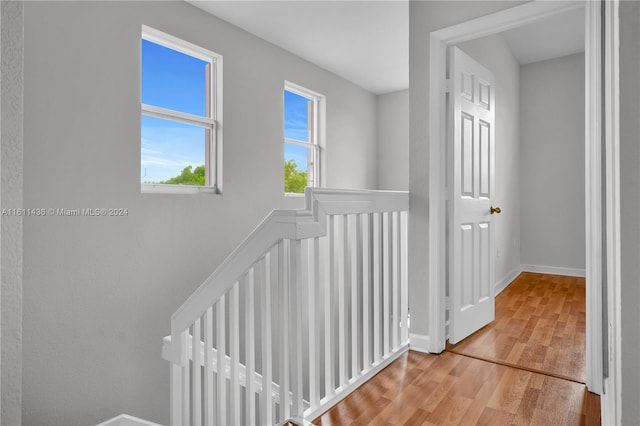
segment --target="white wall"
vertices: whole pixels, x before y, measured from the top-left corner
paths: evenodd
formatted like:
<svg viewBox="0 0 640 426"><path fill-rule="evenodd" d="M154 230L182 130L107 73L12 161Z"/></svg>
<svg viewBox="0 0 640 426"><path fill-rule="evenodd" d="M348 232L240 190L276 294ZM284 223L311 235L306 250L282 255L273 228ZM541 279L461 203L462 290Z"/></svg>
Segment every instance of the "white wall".
<svg viewBox="0 0 640 426"><path fill-rule="evenodd" d="M502 211L499 215L494 215L493 222L495 233L495 250L493 254L495 258L495 283L502 283L514 276L520 265L520 180L519 91L519 74L520 68L503 36L496 34L467 42L457 46L493 73L495 84L495 192L492 198L493 205L501 207Z"/></svg>
<svg viewBox="0 0 640 426"><path fill-rule="evenodd" d="M623 1L620 5L620 169L620 224L621 234L620 249L621 285L621 323L617 325L621 328L622 362L621 405L622 413L621 424L628 425L637 424L640 417L640 369L638 369L638 356L640 350L640 275L640 144L638 140L640 133L640 88L638 77L640 70L640 3Z"/></svg>
<svg viewBox="0 0 640 426"><path fill-rule="evenodd" d="M410 181L410 203L411 207L409 223L409 275L411 322L412 333L428 336L428 261L429 257L428 200L429 177L428 170L429 159L428 146L429 122L429 46L430 32L504 9L516 6L523 2L477 1L454 2L444 1L431 1L427 2L410 2Z"/></svg>
<svg viewBox="0 0 640 426"><path fill-rule="evenodd" d="M378 175L377 189L384 190L397 190L408 191L409 186L409 89L377 96L377 115L378 119L377 128L377 169Z"/></svg>
<svg viewBox="0 0 640 426"><path fill-rule="evenodd" d="M285 79L326 95L327 112L326 183L331 187L376 188L376 96L183 2L25 2L24 207L36 208L127 207L128 217L28 217L24 219L23 423L55 425L94 424L123 412L160 423L169 422L169 364L160 358L161 338L169 333L170 315L272 208L302 207L303 199L283 196L282 92ZM224 55L224 194L200 196L140 194L139 52L141 24L148 25Z"/></svg>
<svg viewBox="0 0 640 426"><path fill-rule="evenodd" d="M521 183L522 199L521 218L522 264L578 269L585 270L585 250L584 103L585 90L584 75L584 53L524 65L520 68L521 154L522 179Z"/></svg>

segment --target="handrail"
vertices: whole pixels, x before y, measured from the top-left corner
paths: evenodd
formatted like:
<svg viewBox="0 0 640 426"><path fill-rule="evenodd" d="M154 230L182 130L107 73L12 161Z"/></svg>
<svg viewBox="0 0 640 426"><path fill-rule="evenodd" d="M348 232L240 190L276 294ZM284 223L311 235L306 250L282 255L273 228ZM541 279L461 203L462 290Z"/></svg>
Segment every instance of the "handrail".
<svg viewBox="0 0 640 426"><path fill-rule="evenodd" d="M235 283L257 260L282 239L298 240L326 236L326 214L337 214L367 213L397 210L409 210L409 192L399 191L348 190L342 189L307 188L305 192L305 208L301 210L273 210L193 293L172 316L171 323L172 349L169 361L182 366L187 362L184 352L180 350L182 333Z"/></svg>
<svg viewBox="0 0 640 426"><path fill-rule="evenodd" d="M270 424L288 418L312 419L343 398L407 350L409 342L408 315L408 221L409 197L407 192L322 189L306 189L304 210L273 210L197 289L171 317L171 335L164 339L162 357L171 362L171 424Z"/></svg>
<svg viewBox="0 0 640 426"><path fill-rule="evenodd" d="M311 211L316 220L322 221L325 214L348 214L381 212L397 210L409 210L409 193L405 191L386 191L335 189L316 188L310 189L308 187L305 193L306 209Z"/></svg>
<svg viewBox="0 0 640 426"><path fill-rule="evenodd" d="M172 316L171 321L171 327L172 343L179 342L181 338L181 332L196 320L213 303L223 294L228 291L244 272L258 259L279 241L284 238L298 239L319 236L325 231L318 227L310 212L302 210L274 210L248 236L194 292ZM187 361L180 352L180 346L173 344L174 349L171 361L179 365L183 365Z"/></svg>

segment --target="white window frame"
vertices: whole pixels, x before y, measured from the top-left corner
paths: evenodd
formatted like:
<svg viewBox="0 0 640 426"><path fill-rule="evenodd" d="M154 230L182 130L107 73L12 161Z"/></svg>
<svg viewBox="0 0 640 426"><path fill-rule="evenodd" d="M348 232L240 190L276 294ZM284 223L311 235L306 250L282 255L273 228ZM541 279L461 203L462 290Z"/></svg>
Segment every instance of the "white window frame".
<svg viewBox="0 0 640 426"><path fill-rule="evenodd" d="M146 40L201 60L209 63L209 71L206 84L207 96L207 107L206 116L200 116L151 105L140 102L142 115L193 125L206 129L205 160L205 186L141 183L141 193L171 193L184 194L199 193L220 194L222 189L222 83L223 57L221 55L150 27L142 25L141 40Z"/></svg>
<svg viewBox="0 0 640 426"><path fill-rule="evenodd" d="M325 96L299 85L285 80L284 90L301 96L310 100L312 105L311 118L310 122L313 124L309 130L309 142L301 141L284 137L283 152L284 154L284 148L287 143L305 147L313 152L314 158L314 163L312 179L312 185L307 184L307 187L322 187L324 182L325 172L324 164L325 130L325 124L326 100ZM285 196L305 196L302 194L285 192ZM283 136L284 134L284 116L283 118ZM306 180L309 184L309 175Z"/></svg>

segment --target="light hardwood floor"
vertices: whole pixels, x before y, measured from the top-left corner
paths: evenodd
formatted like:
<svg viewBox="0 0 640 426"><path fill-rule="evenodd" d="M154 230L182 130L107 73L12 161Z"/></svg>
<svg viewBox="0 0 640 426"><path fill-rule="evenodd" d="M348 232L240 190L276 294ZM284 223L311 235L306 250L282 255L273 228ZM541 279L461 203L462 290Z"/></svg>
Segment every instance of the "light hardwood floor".
<svg viewBox="0 0 640 426"><path fill-rule="evenodd" d="M585 382L585 358L586 338L585 317L586 302L584 278L523 272L496 297L496 320L456 345L447 347L448 351L533 371L583 383Z"/></svg>
<svg viewBox="0 0 640 426"><path fill-rule="evenodd" d="M496 321L438 356L410 351L315 421L317 425L437 425L600 425L600 396L589 393L584 386L584 343L585 325L584 280L550 275L524 273L496 298Z"/></svg>
<svg viewBox="0 0 640 426"><path fill-rule="evenodd" d="M313 422L317 425L540 425L600 425L599 397L586 391L585 386L578 383L480 360L448 352L437 355L409 351L400 358L329 411Z"/></svg>

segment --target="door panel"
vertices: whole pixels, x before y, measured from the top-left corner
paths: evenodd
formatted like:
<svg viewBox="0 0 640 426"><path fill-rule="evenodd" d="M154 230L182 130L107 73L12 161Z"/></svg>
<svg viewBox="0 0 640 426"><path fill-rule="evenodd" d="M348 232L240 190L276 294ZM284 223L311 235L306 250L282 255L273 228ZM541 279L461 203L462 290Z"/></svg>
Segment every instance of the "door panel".
<svg viewBox="0 0 640 426"><path fill-rule="evenodd" d="M460 50L454 47L451 51L450 63L451 77L450 97L449 142L450 151L449 186L451 204L449 244L450 314L450 343L456 343L493 320L495 316L493 262L493 229L490 208L495 185L494 178L494 87L492 74Z"/></svg>
<svg viewBox="0 0 640 426"><path fill-rule="evenodd" d="M490 232L491 230L489 221L478 224L479 232L479 278L480 282L479 289L479 295L478 300L482 301L487 298L491 298L491 281L489 264L491 260L491 243Z"/></svg>
<svg viewBox="0 0 640 426"><path fill-rule="evenodd" d="M479 175L480 183L479 196L485 198L489 199L491 196L490 186L491 168L492 161L490 157L491 150L490 149L491 145L490 138L491 124L481 120L479 122L479 144L480 166Z"/></svg>
<svg viewBox="0 0 640 426"><path fill-rule="evenodd" d="M463 224L460 226L461 246L461 263L460 265L462 280L468 282L473 279L474 271L473 244L473 235L474 233L473 224ZM472 288L464 286L462 289L460 300L461 309L465 309L473 304L473 299Z"/></svg>
<svg viewBox="0 0 640 426"><path fill-rule="evenodd" d="M461 143L462 167L461 171L462 175L462 186L461 191L464 196L473 197L474 171L473 133L474 121L472 116L463 114L461 116L462 125L461 134Z"/></svg>

